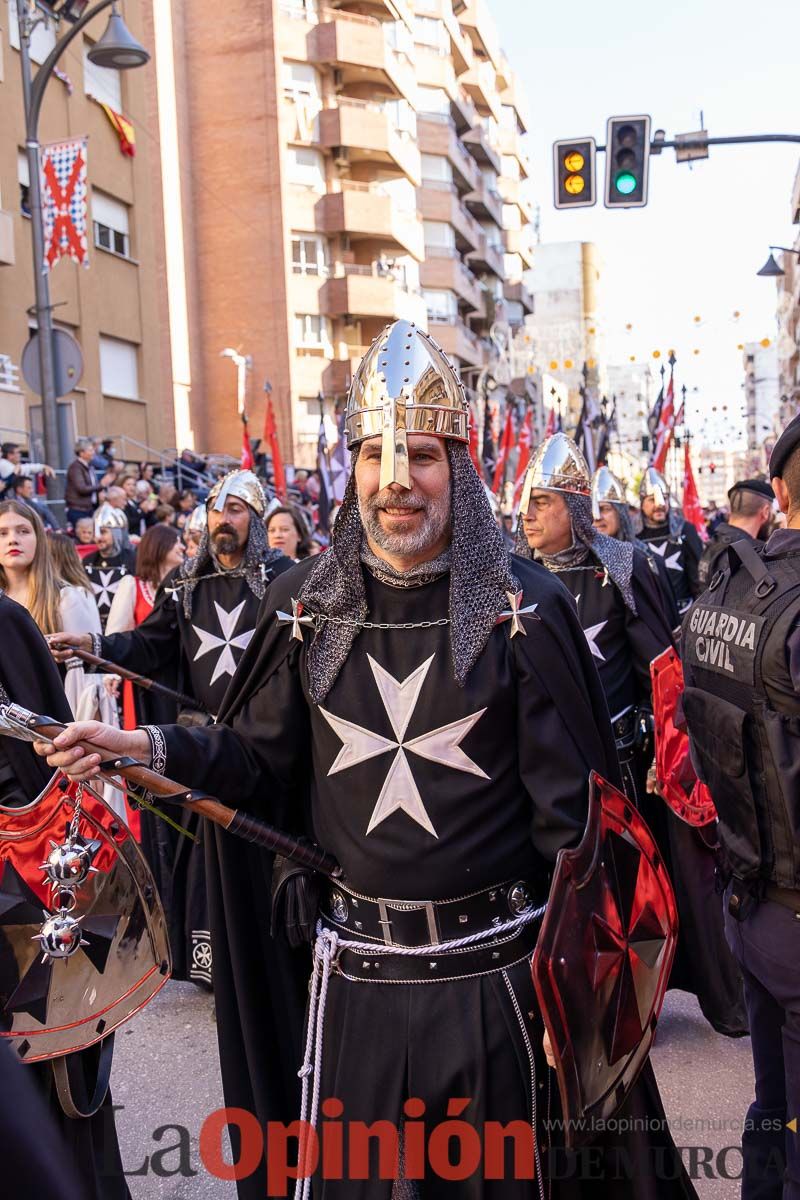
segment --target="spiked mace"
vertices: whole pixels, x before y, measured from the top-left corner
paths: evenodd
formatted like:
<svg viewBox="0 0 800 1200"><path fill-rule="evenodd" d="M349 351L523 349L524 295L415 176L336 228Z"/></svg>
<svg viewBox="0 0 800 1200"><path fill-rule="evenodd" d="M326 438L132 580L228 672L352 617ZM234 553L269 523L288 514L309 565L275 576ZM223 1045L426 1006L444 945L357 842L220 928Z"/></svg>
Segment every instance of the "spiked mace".
<svg viewBox="0 0 800 1200"><path fill-rule="evenodd" d="M308 839L284 832L257 818L230 807L200 791L189 789L129 757L123 756L108 758L106 749L83 742L86 753L101 755L100 771L103 778L117 776L169 803L177 804L190 811L196 812L238 837L329 877L341 877L341 868L334 858ZM30 741L52 742L68 727L52 718L34 713L16 704L0 704L0 734Z"/></svg>

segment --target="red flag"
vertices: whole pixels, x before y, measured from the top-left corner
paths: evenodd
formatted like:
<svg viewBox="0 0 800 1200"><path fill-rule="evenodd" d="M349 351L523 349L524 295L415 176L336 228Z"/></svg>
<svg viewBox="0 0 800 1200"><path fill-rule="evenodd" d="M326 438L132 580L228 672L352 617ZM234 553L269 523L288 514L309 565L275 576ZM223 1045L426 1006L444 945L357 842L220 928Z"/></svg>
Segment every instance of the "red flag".
<svg viewBox="0 0 800 1200"><path fill-rule="evenodd" d="M286 493L286 486L285 475L280 452L271 397L267 401L265 416L264 439L269 445L273 471L274 485L276 492L281 499L285 499Z"/></svg>
<svg viewBox="0 0 800 1200"><path fill-rule="evenodd" d="M519 455L517 465L513 500L514 506L518 504L532 447L532 409L528 408L518 437Z"/></svg>
<svg viewBox="0 0 800 1200"><path fill-rule="evenodd" d="M683 511L685 519L694 526L699 534L705 539L706 533L706 524L702 506L697 489L692 466L688 440L685 444Z"/></svg>
<svg viewBox="0 0 800 1200"><path fill-rule="evenodd" d="M492 485L492 491L498 493L502 487L504 480L505 470L510 452L513 445L513 415L510 403L507 407L506 420L498 454Z"/></svg>
<svg viewBox="0 0 800 1200"><path fill-rule="evenodd" d="M665 468L667 455L672 439L675 422L674 390L673 373L671 373L655 433L654 449L650 465L663 474Z"/></svg>
<svg viewBox="0 0 800 1200"><path fill-rule="evenodd" d="M545 438L552 437L555 433L557 428L556 423L557 418L555 405L549 411L545 432Z"/></svg>
<svg viewBox="0 0 800 1200"><path fill-rule="evenodd" d="M244 412L242 415L243 429L242 442L241 465L242 469L248 469L253 470L255 465L250 442L248 430L248 423Z"/></svg>

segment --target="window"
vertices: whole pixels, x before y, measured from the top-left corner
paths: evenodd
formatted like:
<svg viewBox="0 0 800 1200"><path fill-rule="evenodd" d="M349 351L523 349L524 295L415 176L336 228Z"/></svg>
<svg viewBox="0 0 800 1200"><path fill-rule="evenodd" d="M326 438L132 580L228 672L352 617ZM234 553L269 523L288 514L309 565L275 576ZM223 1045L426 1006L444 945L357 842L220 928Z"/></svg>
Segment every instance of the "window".
<svg viewBox="0 0 800 1200"><path fill-rule="evenodd" d="M450 115L450 102L447 92L442 88L421 85L417 87L418 112L425 114L433 114Z"/></svg>
<svg viewBox="0 0 800 1200"><path fill-rule="evenodd" d="M316 0L280 0L280 9L289 16L296 19L303 19L311 21L316 21L317 11L317 4Z"/></svg>
<svg viewBox="0 0 800 1200"><path fill-rule="evenodd" d="M125 257L130 257L129 224L129 215L128 206L103 192L93 189L92 196L92 215L94 230L94 241L96 246Z"/></svg>
<svg viewBox="0 0 800 1200"><path fill-rule="evenodd" d="M442 20L427 16L417 16L414 21L414 34L415 40L418 44L434 48L443 53L449 52L449 37Z"/></svg>
<svg viewBox="0 0 800 1200"><path fill-rule="evenodd" d="M448 290L437 290L423 289L423 295L426 305L429 320L443 322L450 322L456 320L458 315L457 299L454 293Z"/></svg>
<svg viewBox="0 0 800 1200"><path fill-rule="evenodd" d="M55 25L51 19L38 24L31 35L30 54L33 63L41 64L48 56L54 47L56 42ZM7 6L8 12L8 24L9 42L12 48L19 50L20 46L17 5L16 0L8 0Z"/></svg>
<svg viewBox="0 0 800 1200"><path fill-rule="evenodd" d="M327 240L322 236L311 233L296 233L292 234L292 266L294 274L317 275L324 275L328 273L329 257Z"/></svg>
<svg viewBox="0 0 800 1200"><path fill-rule="evenodd" d="M128 399L139 399L138 370L138 347L133 343L112 337L101 335L99 340L100 346L100 361L101 389L104 395Z"/></svg>
<svg viewBox="0 0 800 1200"><path fill-rule="evenodd" d="M285 94L295 97L299 95L319 99L321 95L320 77L318 71L310 64L301 62L283 61L283 88Z"/></svg>
<svg viewBox="0 0 800 1200"><path fill-rule="evenodd" d="M447 182L452 182L453 176L452 166L446 157L438 155L422 154L421 159L423 180L431 180Z"/></svg>
<svg viewBox="0 0 800 1200"><path fill-rule="evenodd" d="M415 138L417 133L416 113L407 100L403 99L391 99L384 102L383 106L389 120L395 131L401 134L408 135Z"/></svg>
<svg viewBox="0 0 800 1200"><path fill-rule="evenodd" d="M31 217L30 196L30 180L29 165L26 152L18 148L17 162L18 166L18 178L20 197L20 211L23 216L27 217Z"/></svg>
<svg viewBox="0 0 800 1200"><path fill-rule="evenodd" d="M455 230L448 222L430 221L423 221L425 246L455 248Z"/></svg>
<svg viewBox="0 0 800 1200"><path fill-rule="evenodd" d="M386 45L397 53L401 54L410 59L413 55L414 40L410 31L404 21L383 22L384 41Z"/></svg>
<svg viewBox="0 0 800 1200"><path fill-rule="evenodd" d="M331 358L333 353L330 322L328 318L314 314L295 314L295 341L297 346L302 348L323 351Z"/></svg>
<svg viewBox="0 0 800 1200"><path fill-rule="evenodd" d="M118 71L96 66L88 59L88 52L92 46L91 42L84 40L83 50L84 84L84 90L87 95L118 112L122 110L122 92L120 75Z"/></svg>
<svg viewBox="0 0 800 1200"><path fill-rule="evenodd" d="M322 153L316 150L298 147L287 147L287 176L289 182L311 188L321 193L326 190L325 180L324 159Z"/></svg>

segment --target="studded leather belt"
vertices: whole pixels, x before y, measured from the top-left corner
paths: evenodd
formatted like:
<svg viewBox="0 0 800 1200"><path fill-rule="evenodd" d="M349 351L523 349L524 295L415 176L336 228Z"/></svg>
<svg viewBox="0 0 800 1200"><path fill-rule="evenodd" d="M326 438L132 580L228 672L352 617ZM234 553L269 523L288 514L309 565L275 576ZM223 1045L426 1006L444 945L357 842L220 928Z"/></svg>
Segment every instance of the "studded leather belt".
<svg viewBox="0 0 800 1200"><path fill-rule="evenodd" d="M521 879L508 882L454 899L435 901L417 901L367 897L337 882L330 887L321 904L321 913L325 922L345 935L392 946L410 947L433 946L500 925L536 908L535 893L531 884Z"/></svg>

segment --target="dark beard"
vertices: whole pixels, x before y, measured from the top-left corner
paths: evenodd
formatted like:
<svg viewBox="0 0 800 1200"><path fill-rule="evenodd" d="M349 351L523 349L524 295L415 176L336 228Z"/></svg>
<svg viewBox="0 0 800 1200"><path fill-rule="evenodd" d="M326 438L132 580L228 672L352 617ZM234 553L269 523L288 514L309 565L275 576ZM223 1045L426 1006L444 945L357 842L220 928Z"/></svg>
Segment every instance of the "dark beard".
<svg viewBox="0 0 800 1200"><path fill-rule="evenodd" d="M213 548L216 554L228 556L234 554L241 549L237 535L234 530L221 527L211 537Z"/></svg>

